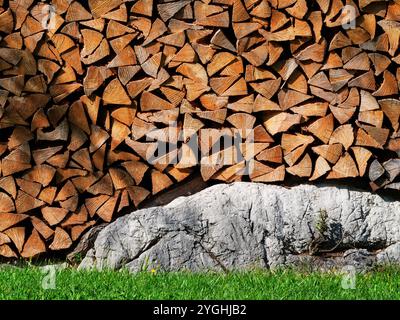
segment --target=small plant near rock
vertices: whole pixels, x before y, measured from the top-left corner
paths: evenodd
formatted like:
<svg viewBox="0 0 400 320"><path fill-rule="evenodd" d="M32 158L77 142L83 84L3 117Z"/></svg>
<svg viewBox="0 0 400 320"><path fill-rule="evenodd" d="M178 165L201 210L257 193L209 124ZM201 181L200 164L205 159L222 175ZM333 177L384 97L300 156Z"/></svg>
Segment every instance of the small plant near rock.
<svg viewBox="0 0 400 320"><path fill-rule="evenodd" d="M320 235L325 235L328 231L329 227L328 222L328 214L326 210L324 209L320 209L319 212L318 218L316 224L316 228Z"/></svg>
<svg viewBox="0 0 400 320"><path fill-rule="evenodd" d="M142 263L140 267L140 271L143 272L147 272L150 264L149 262L149 258L150 257L146 256Z"/></svg>
<svg viewBox="0 0 400 320"><path fill-rule="evenodd" d="M150 270L150 272L151 274L156 275L157 273L157 269L153 268Z"/></svg>
<svg viewBox="0 0 400 320"><path fill-rule="evenodd" d="M313 238L309 245L309 255L315 255L323 253L328 253L333 252L339 248L343 241L345 236L347 233L342 234L341 239L333 241L332 236L330 231L329 216L327 210L323 209L319 209L318 216L316 221L315 228L318 232L317 236ZM334 244L332 248L326 249L322 249L323 246L333 242Z"/></svg>
<svg viewBox="0 0 400 320"><path fill-rule="evenodd" d="M152 264L151 264L148 256L146 256L142 263L140 267L140 272L148 273L148 272L153 275L155 275L158 273L159 269L159 267Z"/></svg>
<svg viewBox="0 0 400 320"><path fill-rule="evenodd" d="M320 209L318 213L318 216L316 221L315 228L318 232L317 236L313 238L309 245L308 250L310 255L316 255L320 253L320 249L321 245L327 241L328 235L329 226L328 223L328 214L326 210L324 209Z"/></svg>
<svg viewBox="0 0 400 320"><path fill-rule="evenodd" d="M80 252L76 253L76 254L73 259L73 264L75 265L79 265L82 261L84 257L82 253Z"/></svg>

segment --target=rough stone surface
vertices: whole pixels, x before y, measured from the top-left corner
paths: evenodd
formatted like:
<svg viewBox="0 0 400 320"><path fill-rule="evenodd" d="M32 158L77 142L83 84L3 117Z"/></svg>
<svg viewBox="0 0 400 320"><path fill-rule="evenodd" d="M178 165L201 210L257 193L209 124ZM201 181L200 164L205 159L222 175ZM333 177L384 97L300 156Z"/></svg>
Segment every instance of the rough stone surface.
<svg viewBox="0 0 400 320"><path fill-rule="evenodd" d="M93 246L96 239L100 231L104 229L104 227L108 224L104 223L91 228L88 232L86 232L82 237L77 245L72 252L67 255L67 261L72 264L76 264L79 263L86 254Z"/></svg>
<svg viewBox="0 0 400 320"><path fill-rule="evenodd" d="M134 272L150 268L155 268L168 271L185 270L230 270L260 268L275 268L283 266L304 265L314 268L331 269L350 265L361 270L372 266L377 263L400 263L400 201L395 201L367 192L340 187L328 186L302 185L290 188L252 183L235 183L228 185L217 185L191 196L178 198L167 206L144 209L122 217L102 230L81 264L79 268L118 269L125 267ZM324 212L327 216L326 221L327 231L323 231L318 225Z"/></svg>

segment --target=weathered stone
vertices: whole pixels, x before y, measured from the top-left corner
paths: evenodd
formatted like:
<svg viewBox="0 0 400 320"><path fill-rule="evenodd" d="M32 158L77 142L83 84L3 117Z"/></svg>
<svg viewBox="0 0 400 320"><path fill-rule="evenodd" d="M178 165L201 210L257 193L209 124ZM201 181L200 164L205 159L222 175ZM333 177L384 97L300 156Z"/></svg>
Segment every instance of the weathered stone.
<svg viewBox="0 0 400 320"><path fill-rule="evenodd" d="M93 247L95 241L100 231L104 229L104 228L107 224L103 223L92 228L84 234L77 245L72 252L67 255L67 260L69 263L76 264L80 263L80 262L84 257L91 247Z"/></svg>
<svg viewBox="0 0 400 320"><path fill-rule="evenodd" d="M376 194L341 187L329 186L302 185L290 188L271 185L248 183L235 183L230 185L216 185L189 197L182 197L163 207L143 209L122 217L106 227L100 232L92 248L81 263L80 268L117 269L125 267L134 272L149 268L171 271L188 269L193 271L204 270L230 270L260 268L273 268L291 265L309 264L313 267L326 269L342 267L351 264L358 270L372 266L377 262L393 261L400 262L400 201L385 199ZM325 214L326 232L321 225L321 220Z"/></svg>
<svg viewBox="0 0 400 320"><path fill-rule="evenodd" d="M383 264L400 264L400 242L398 242L392 245L391 245L381 252L377 254L377 259L378 263Z"/></svg>

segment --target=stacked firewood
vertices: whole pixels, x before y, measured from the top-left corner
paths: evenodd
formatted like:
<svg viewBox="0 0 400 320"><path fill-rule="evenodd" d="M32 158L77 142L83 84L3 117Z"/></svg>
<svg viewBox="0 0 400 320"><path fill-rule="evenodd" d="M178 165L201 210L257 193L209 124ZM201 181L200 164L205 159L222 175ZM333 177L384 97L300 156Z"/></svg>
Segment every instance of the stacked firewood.
<svg viewBox="0 0 400 320"><path fill-rule="evenodd" d="M282 182L290 176L297 176L307 181L351 178L368 179L373 190L384 188L400 189L400 134L399 127L400 105L399 95L400 75L400 1L356 0L95 0L84 1L63 0L0 0L0 256L31 258L47 252L69 249L85 231L99 221L111 222L125 208L137 208L141 202L200 172L203 180L271 182Z"/></svg>

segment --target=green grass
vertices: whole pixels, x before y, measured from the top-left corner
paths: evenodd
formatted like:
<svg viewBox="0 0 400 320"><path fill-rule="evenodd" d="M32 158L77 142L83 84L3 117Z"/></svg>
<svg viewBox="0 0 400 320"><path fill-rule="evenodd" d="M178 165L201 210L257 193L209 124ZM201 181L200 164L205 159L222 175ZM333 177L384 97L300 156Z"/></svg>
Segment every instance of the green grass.
<svg viewBox="0 0 400 320"><path fill-rule="evenodd" d="M155 273L143 272L135 275L124 272L82 272L71 269L56 272L55 289L42 289L42 283L45 275L39 268L25 268L0 270L0 299L170 299L273 299L277 300L288 299L400 299L400 268L387 268L357 276L355 289L342 289L342 275L333 273L310 273L287 270L282 270L277 272L255 271L244 273L219 274L213 273Z"/></svg>

